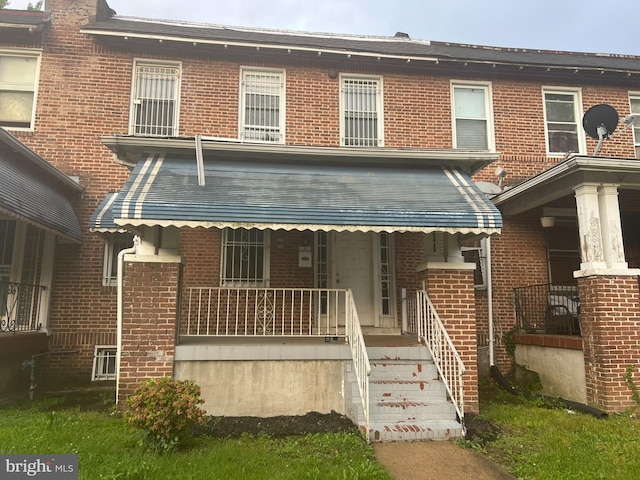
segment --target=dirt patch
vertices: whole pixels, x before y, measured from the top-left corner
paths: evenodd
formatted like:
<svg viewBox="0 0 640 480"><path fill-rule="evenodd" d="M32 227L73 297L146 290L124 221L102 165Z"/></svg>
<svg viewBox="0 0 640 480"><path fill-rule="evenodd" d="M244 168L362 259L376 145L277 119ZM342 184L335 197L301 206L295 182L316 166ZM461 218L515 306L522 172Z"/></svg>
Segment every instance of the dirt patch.
<svg viewBox="0 0 640 480"><path fill-rule="evenodd" d="M316 412L312 412L299 416L278 416L265 418L257 417L211 417L205 426L198 428L198 434L221 438L238 437L244 434L257 435L262 433L275 437L282 437L318 433L358 432L357 426L345 416L334 412L323 414Z"/></svg>

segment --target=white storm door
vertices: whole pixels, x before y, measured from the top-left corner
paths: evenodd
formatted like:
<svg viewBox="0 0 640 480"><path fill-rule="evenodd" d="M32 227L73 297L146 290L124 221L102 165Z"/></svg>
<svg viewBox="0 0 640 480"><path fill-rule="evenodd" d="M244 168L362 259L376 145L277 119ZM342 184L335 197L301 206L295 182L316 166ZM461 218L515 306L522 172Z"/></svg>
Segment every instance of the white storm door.
<svg viewBox="0 0 640 480"><path fill-rule="evenodd" d="M374 289L375 281L373 255L373 233L361 233L341 232L334 233L332 253L332 282L334 288L345 289L351 289L361 325L366 326L375 326L375 300Z"/></svg>

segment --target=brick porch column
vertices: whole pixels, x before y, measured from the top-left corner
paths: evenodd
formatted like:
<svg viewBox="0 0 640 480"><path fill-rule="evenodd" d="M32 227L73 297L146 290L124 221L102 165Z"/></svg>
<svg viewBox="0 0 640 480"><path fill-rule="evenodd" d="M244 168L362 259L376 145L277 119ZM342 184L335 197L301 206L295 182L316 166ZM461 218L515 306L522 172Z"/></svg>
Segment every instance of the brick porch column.
<svg viewBox="0 0 640 480"><path fill-rule="evenodd" d="M453 263L438 263L430 264L424 274L427 292L466 368L464 376L464 397L465 413L479 413L476 325L474 277L475 264Z"/></svg>
<svg viewBox="0 0 640 480"><path fill-rule="evenodd" d="M637 372L640 361L640 292L637 275L594 275L578 278L580 299L582 334L585 365L587 401L591 405L606 411L621 411L635 405L624 377L628 365L635 365L636 369L634 377L636 384L640 384L640 373Z"/></svg>
<svg viewBox="0 0 640 480"><path fill-rule="evenodd" d="M124 402L125 398L132 393L141 381L151 378L173 377L174 356L177 330L178 306L178 298L181 269L180 256L127 255L123 297L122 347L118 380L118 403Z"/></svg>

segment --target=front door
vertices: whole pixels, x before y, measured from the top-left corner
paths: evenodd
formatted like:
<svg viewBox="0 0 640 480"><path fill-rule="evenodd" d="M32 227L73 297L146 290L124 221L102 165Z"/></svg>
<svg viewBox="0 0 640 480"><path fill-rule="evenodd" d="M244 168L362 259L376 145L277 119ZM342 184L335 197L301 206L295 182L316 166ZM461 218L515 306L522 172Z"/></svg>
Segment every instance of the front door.
<svg viewBox="0 0 640 480"><path fill-rule="evenodd" d="M376 326L375 280L374 257L373 253L374 235L370 233L361 233L341 232L333 234L332 263L332 282L334 288L351 289L361 325L366 326Z"/></svg>

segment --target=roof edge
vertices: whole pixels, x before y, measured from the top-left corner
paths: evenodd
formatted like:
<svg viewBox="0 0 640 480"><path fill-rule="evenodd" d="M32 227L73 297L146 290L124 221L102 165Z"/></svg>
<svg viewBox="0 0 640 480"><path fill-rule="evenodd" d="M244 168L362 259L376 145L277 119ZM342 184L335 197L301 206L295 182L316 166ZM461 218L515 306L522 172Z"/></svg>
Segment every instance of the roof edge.
<svg viewBox="0 0 640 480"><path fill-rule="evenodd" d="M26 158L41 169L63 183L67 187L77 192L81 192L85 189L79 183L57 168L17 139L3 128L0 128L0 143L4 143L6 145L12 150Z"/></svg>
<svg viewBox="0 0 640 480"><path fill-rule="evenodd" d="M471 175L497 160L500 154L496 152L453 149L425 149L380 147L376 148L356 147L328 147L248 143L233 139L222 139L202 136L202 151L214 154L237 156L259 160L273 160L338 161L362 162L379 164L392 161L398 164L441 166L454 166ZM144 153L193 153L195 160L195 137L163 138L113 135L101 138L102 143L114 152L117 161L130 167L134 166Z"/></svg>

